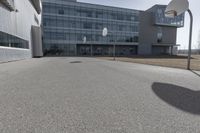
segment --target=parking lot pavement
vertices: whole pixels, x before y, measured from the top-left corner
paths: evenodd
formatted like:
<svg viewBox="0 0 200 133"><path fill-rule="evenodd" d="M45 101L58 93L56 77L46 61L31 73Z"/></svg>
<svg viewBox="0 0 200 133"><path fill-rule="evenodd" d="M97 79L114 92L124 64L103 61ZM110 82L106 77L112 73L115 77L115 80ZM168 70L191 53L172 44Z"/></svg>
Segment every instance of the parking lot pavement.
<svg viewBox="0 0 200 133"><path fill-rule="evenodd" d="M15 62L0 64L0 132L3 133L166 133L200 133L200 77L196 74L190 71L178 69L145 65L114 61L108 61L92 58L66 57L60 57L58 58L49 58L33 59Z"/></svg>

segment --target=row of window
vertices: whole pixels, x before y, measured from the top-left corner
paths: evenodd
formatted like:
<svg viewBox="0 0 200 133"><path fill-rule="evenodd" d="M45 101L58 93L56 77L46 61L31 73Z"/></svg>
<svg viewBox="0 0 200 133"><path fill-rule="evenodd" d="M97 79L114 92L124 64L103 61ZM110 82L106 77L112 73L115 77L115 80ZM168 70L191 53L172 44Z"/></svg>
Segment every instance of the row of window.
<svg viewBox="0 0 200 133"><path fill-rule="evenodd" d="M80 55L91 55L91 54L95 56L99 56L100 54L100 56L105 55L112 56L114 51L112 45L92 45L92 48L91 45L77 45L77 54ZM115 49L115 54L118 56L128 55L132 55L137 54L137 47L135 46L116 46Z"/></svg>
<svg viewBox="0 0 200 133"><path fill-rule="evenodd" d="M123 31L138 32L139 28L138 30L138 25L134 25L120 24L116 24L108 23L104 24L100 22L89 22L85 21L81 22L83 21L70 20L66 21L57 19L50 19L45 18L44 20L43 18L43 26L52 27L62 27L69 28L86 29L94 29L101 30L105 27L106 27L111 31Z"/></svg>
<svg viewBox="0 0 200 133"><path fill-rule="evenodd" d="M131 21L139 21L139 15L136 13L130 13L118 11L102 10L89 8L85 8L77 6L72 6L51 4L43 4L43 13L47 13L63 15L77 16L84 17L97 18L110 19L114 20Z"/></svg>
<svg viewBox="0 0 200 133"><path fill-rule="evenodd" d="M178 16L177 16L174 18L169 18L165 17L165 8L158 8L155 13L156 23L156 24L167 25L172 26L183 27L184 25L184 14L182 14Z"/></svg>
<svg viewBox="0 0 200 133"><path fill-rule="evenodd" d="M119 36L115 35L109 35L106 37L101 36L103 35L87 34L82 34L80 33L74 34L54 32L44 32L44 40L60 40L73 41L82 42L84 37L86 37L87 41L92 42L138 42L139 40L139 39L138 35L130 35L126 36L122 35Z"/></svg>
<svg viewBox="0 0 200 133"><path fill-rule="evenodd" d="M55 57L55 55L59 56L57 55L62 56L60 55L71 56L76 55L76 46L74 45L70 45L62 44L64 45L58 44L60 45L56 44L45 44L44 47L44 55L46 56L50 55L54 55Z"/></svg>
<svg viewBox="0 0 200 133"><path fill-rule="evenodd" d="M16 37L12 35L7 34L2 32L0 32L0 46L10 47L19 48L29 49L29 42L20 38Z"/></svg>
<svg viewBox="0 0 200 133"><path fill-rule="evenodd" d="M112 45L108 46L109 45L104 46L94 45L91 47L91 45L76 45L58 44L47 44L45 45L44 54L45 56L52 55L62 56L67 55L67 56L78 55L91 55L91 51L92 53L92 55L97 55L95 56L102 55L113 55L113 47ZM122 46L116 46L115 53L115 54L119 56L128 55L132 55L137 54L137 47L135 46L126 46L120 47Z"/></svg>
<svg viewBox="0 0 200 133"><path fill-rule="evenodd" d="M139 42L138 31L139 33L139 13L135 11L124 11L120 9L118 10L103 9L99 9L92 7L81 7L77 4L76 6L63 5L43 3L43 12L44 40L44 47L46 54L54 54L54 55L63 53L63 51L64 50L70 50L64 53L69 55L74 53L72 49L75 51L74 46L65 45L52 45L56 42L63 43L61 42L68 43L78 43L82 44L85 37L86 37L86 43L110 43L115 42L126 43L130 43ZM102 37L102 29L107 26L109 33L107 37ZM62 49L58 48L61 46L65 47Z"/></svg>

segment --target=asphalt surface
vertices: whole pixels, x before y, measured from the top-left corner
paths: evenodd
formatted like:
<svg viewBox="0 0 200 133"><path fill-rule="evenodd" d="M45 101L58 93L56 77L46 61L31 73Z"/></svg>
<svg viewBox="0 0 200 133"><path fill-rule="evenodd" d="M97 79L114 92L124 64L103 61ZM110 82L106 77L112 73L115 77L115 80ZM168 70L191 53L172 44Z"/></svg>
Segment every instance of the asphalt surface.
<svg viewBox="0 0 200 133"><path fill-rule="evenodd" d="M65 57L61 58L49 58L33 59L15 62L0 64L0 133L200 133L200 77L197 72L193 73L194 72L178 69L128 63L115 61L108 61L92 58Z"/></svg>

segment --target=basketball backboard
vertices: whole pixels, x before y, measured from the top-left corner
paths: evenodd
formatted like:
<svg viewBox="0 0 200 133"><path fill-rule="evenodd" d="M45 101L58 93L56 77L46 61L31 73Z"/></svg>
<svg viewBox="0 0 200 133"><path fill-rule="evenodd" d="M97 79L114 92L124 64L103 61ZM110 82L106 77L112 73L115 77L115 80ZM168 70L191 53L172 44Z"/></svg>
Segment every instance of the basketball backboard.
<svg viewBox="0 0 200 133"><path fill-rule="evenodd" d="M180 15L189 9L189 4L188 0L172 0L168 5L165 11L165 16L168 17L173 18Z"/></svg>
<svg viewBox="0 0 200 133"><path fill-rule="evenodd" d="M86 36L84 36L83 39L83 43L85 44L87 40Z"/></svg>
<svg viewBox="0 0 200 133"><path fill-rule="evenodd" d="M108 30L109 29L105 28L104 27L102 35L105 37L106 35L107 37L108 31Z"/></svg>

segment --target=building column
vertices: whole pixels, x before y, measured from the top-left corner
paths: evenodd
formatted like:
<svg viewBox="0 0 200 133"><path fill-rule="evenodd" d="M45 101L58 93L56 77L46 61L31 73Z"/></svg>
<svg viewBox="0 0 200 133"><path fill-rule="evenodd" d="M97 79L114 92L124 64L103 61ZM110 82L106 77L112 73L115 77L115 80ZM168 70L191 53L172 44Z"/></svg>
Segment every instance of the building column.
<svg viewBox="0 0 200 133"><path fill-rule="evenodd" d="M113 48L113 60L116 60L116 45L114 43Z"/></svg>
<svg viewBox="0 0 200 133"><path fill-rule="evenodd" d="M77 44L75 44L75 56L78 56L77 52L78 50L77 51L77 47L78 49Z"/></svg>
<svg viewBox="0 0 200 133"><path fill-rule="evenodd" d="M173 55L173 46L171 46L171 55Z"/></svg>
<svg viewBox="0 0 200 133"><path fill-rule="evenodd" d="M91 45L90 49L91 53L91 58L93 55L93 48L91 43L90 47Z"/></svg>

